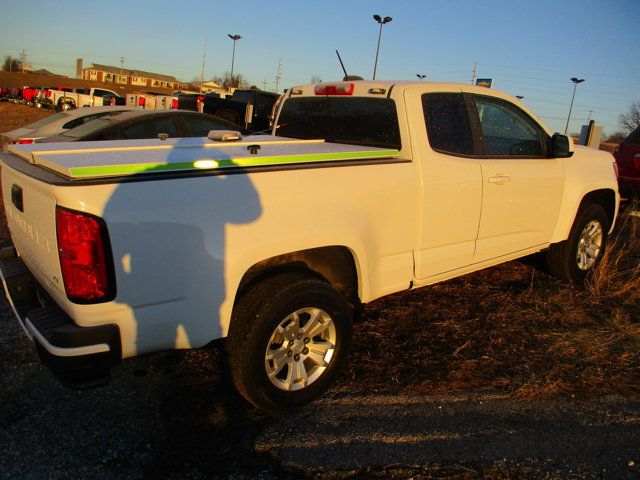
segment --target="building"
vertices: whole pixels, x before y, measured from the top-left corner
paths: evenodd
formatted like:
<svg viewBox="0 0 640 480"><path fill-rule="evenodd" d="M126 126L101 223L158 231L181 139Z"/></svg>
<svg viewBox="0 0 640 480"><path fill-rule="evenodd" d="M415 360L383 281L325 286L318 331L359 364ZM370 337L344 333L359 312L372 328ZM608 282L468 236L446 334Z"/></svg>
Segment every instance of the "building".
<svg viewBox="0 0 640 480"><path fill-rule="evenodd" d="M215 82L211 81L207 81L200 84L200 89L203 93L207 93L212 92L217 93L222 96L224 96L230 92Z"/></svg>
<svg viewBox="0 0 640 480"><path fill-rule="evenodd" d="M179 82L175 77L171 76L138 70L124 69L117 67L91 63L87 68L82 68L82 79L87 80L108 83L113 83L151 88L162 88L178 90L187 87L184 83Z"/></svg>

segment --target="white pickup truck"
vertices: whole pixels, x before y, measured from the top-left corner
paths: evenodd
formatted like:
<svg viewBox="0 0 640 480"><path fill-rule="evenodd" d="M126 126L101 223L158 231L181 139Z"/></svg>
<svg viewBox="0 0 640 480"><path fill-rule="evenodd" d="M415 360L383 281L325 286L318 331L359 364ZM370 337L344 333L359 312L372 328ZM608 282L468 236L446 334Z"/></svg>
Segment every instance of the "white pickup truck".
<svg viewBox="0 0 640 480"><path fill-rule="evenodd" d="M168 349L197 348L224 337L235 387L250 401L262 409L278 410L306 403L326 390L337 375L349 349L354 314L365 303L385 295L430 284L533 253L547 250L551 272L568 281L580 282L601 257L616 218L619 200L613 157L608 153L574 146L568 137L552 133L516 99L489 89L464 85L354 81L292 87L280 102L273 135L242 138L232 132L212 132L208 138L11 146L1 157L4 205L15 248L4 249L0 263L5 290L21 325L43 359L65 382L82 387L108 381L110 369L123 359Z"/></svg>
<svg viewBox="0 0 640 480"><path fill-rule="evenodd" d="M77 89L72 92L61 90L50 90L48 98L54 108L66 111L71 109L84 107L103 106L104 98L106 96L113 98L118 98L121 96L112 90L91 87L90 89Z"/></svg>

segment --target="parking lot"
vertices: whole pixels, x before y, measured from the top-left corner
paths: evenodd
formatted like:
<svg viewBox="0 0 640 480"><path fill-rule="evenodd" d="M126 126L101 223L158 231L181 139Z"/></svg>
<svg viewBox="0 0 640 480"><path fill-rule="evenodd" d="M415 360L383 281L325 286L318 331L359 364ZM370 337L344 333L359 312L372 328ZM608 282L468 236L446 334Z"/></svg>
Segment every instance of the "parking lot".
<svg viewBox="0 0 640 480"><path fill-rule="evenodd" d="M79 392L64 388L46 371L3 300L0 310L0 478L224 478L237 479L250 478L639 478L640 469L640 303L637 288L620 297L620 287L637 281L639 214L635 208L625 210L617 235L619 257L606 288L599 294L566 286L546 275L537 258L513 262L426 288L392 295L371 303L355 325L354 349L337 385L321 399L292 413L268 416L247 405L228 383L218 349L166 353L123 362L114 372L110 386ZM12 104L4 117L27 121L28 107ZM10 243L3 214L0 235L2 247ZM0 132L15 127L0 123Z"/></svg>

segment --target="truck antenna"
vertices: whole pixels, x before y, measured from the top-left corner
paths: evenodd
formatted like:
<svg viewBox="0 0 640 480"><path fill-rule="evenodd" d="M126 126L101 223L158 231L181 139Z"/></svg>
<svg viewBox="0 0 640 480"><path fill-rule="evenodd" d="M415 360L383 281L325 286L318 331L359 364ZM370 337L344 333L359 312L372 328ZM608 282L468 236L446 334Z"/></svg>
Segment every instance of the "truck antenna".
<svg viewBox="0 0 640 480"><path fill-rule="evenodd" d="M343 62L338 51L337 49L336 52L341 66L344 73L343 81L358 80L363 80L363 78L359 76L352 76L348 75Z"/></svg>
<svg viewBox="0 0 640 480"><path fill-rule="evenodd" d="M338 57L340 64L344 73L344 77L345 81L348 76L348 74L346 70L343 62L337 49L336 52L336 53Z"/></svg>

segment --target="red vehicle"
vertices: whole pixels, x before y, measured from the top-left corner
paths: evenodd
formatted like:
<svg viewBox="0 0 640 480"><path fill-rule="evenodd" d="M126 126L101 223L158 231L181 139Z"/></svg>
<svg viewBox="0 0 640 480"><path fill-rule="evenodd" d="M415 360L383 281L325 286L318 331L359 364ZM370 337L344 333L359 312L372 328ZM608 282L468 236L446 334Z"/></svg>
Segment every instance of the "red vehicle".
<svg viewBox="0 0 640 480"><path fill-rule="evenodd" d="M616 147L613 154L617 162L619 174L619 185L620 191L629 194L640 195L640 127L638 127L622 141L618 147Z"/></svg>
<svg viewBox="0 0 640 480"><path fill-rule="evenodd" d="M39 91L41 90L41 87L36 87L24 86L22 89L22 99L23 103L30 104L32 103L35 98L39 95Z"/></svg>

